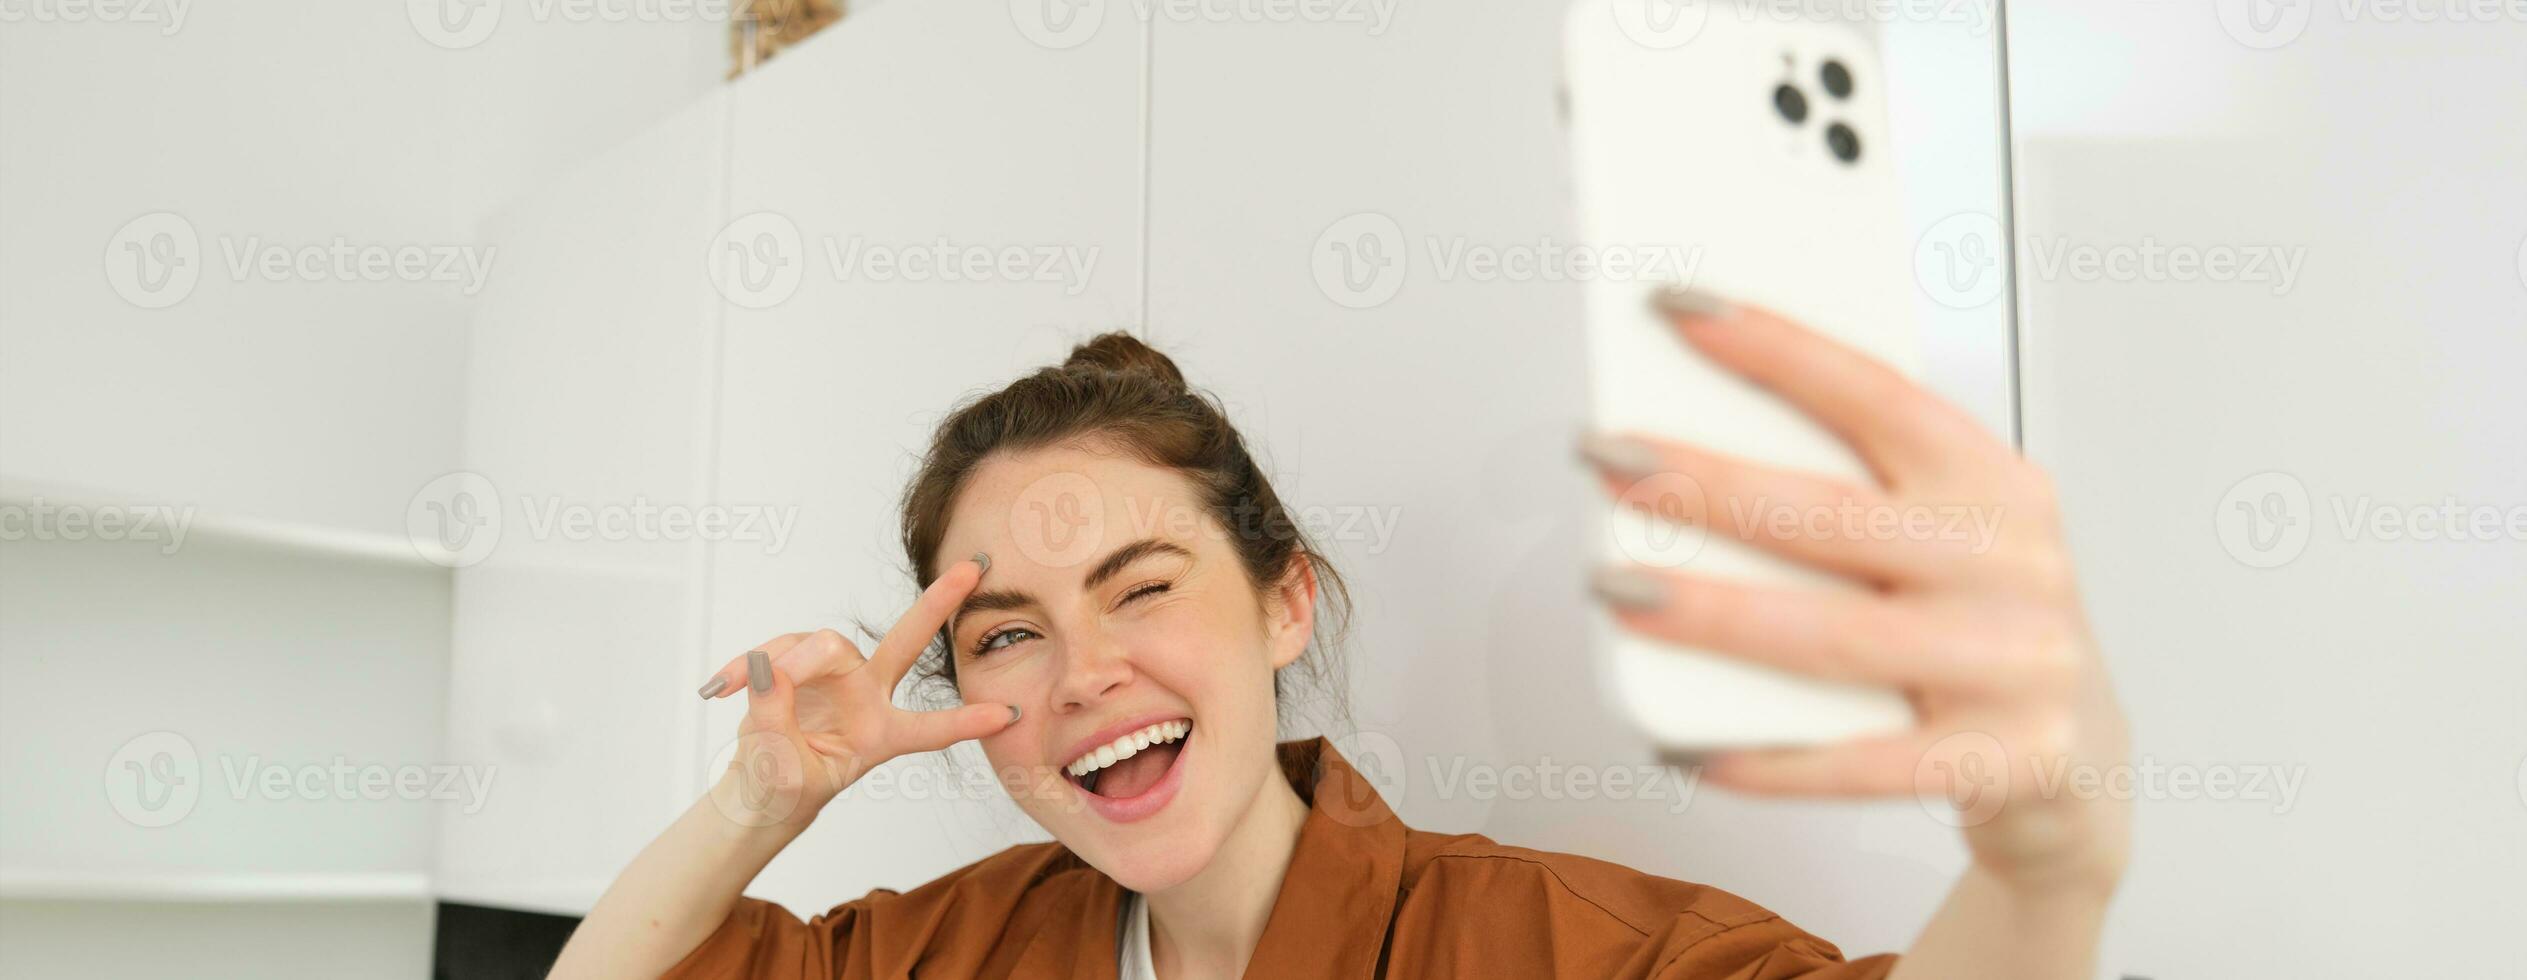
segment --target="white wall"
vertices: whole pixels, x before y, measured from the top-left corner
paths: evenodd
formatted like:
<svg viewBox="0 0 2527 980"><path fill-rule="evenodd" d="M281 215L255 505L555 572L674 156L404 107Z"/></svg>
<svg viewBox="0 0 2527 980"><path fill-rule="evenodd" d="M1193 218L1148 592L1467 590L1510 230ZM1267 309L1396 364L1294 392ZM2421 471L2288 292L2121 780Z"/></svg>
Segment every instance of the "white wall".
<svg viewBox="0 0 2527 980"><path fill-rule="evenodd" d="M235 765L444 766L451 581L406 541L406 506L426 482L455 466L464 419L469 293L462 283L237 275L231 250L278 246L481 249L474 223L493 207L715 86L726 62L723 25L544 21L512 4L477 44L436 46L403 4L143 4L7 4L0 37L0 449L0 505L25 518L37 502L168 510L192 520L188 539L111 543L34 535L1 542L0 735L7 747L0 840L0 973L15 975L424 975L430 966L432 814L428 804L232 790ZM142 827L112 809L117 748L152 730L184 737L200 802L169 827ZM156 213L186 240L190 286L118 291L127 222Z"/></svg>
<svg viewBox="0 0 2527 980"><path fill-rule="evenodd" d="M2139 802L2136 863L2115 911L2106 952L2107 971L2154 977L2527 975L2527 956L2506 939L2527 916L2527 727L2521 724L2527 653L2527 395L2517 383L2527 352L2527 89L2518 83L2527 25L2380 20L2382 6L2278 5L2272 34L2222 29L2245 6L2038 4L2013 11L2025 241L2027 450L2057 474L2095 623L2134 723L2136 756L2172 772L2297 773L2296 798L2212 800L2172 784ZM2304 256L2296 279L2172 271L2121 278L2031 265L2034 251L2133 249L2148 243L2208 250L2275 248ZM2461 514L2507 516L2506 530L2462 541L2370 529L2360 508L2437 511L2452 502ZM2245 511L2275 506L2261 540Z"/></svg>

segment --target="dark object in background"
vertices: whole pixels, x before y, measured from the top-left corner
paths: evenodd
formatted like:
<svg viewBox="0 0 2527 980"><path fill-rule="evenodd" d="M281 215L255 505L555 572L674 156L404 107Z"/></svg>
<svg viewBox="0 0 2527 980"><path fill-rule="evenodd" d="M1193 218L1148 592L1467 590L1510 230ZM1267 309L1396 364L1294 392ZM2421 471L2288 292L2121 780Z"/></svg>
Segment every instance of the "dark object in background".
<svg viewBox="0 0 2527 980"><path fill-rule="evenodd" d="M489 978L536 980L547 975L580 918L447 902L440 902L437 910L432 975L439 980L483 980Z"/></svg>

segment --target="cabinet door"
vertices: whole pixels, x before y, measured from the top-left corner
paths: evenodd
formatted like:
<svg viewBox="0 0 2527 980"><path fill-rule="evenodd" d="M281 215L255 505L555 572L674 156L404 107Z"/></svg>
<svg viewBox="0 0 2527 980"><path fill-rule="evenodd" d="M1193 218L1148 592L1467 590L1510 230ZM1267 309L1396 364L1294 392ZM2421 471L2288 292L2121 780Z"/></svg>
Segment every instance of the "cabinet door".
<svg viewBox="0 0 2527 980"><path fill-rule="evenodd" d="M704 546L698 534L661 518L706 504L718 302L704 272L705 247L718 225L717 189L724 165L725 97L716 94L529 197L488 227L504 272L482 293L473 323L463 469L417 498L417 534L437 528L457 567L448 758L496 772L494 789L477 809L447 807L440 813L436 887L447 900L578 914L684 802L682 773L698 713L689 664L701 643Z"/></svg>
<svg viewBox="0 0 2527 980"><path fill-rule="evenodd" d="M795 516L786 540L726 540L714 552L710 641L682 653L691 679L779 632L834 626L851 636L855 618L885 630L915 594L898 541L897 499L932 428L957 400L1058 360L1090 333L1135 327L1140 317L1141 26L1115 3L1091 20L1014 23L1012 4L875 4L733 87L729 242L753 251L719 254L730 298L720 370L716 500ZM992 782L978 748L967 744L950 770L939 757L907 758L854 787L764 873L752 893L815 911L879 885L907 888L1037 831ZM689 799L728 750L743 704L734 698L708 705L696 749L705 764L678 788Z"/></svg>

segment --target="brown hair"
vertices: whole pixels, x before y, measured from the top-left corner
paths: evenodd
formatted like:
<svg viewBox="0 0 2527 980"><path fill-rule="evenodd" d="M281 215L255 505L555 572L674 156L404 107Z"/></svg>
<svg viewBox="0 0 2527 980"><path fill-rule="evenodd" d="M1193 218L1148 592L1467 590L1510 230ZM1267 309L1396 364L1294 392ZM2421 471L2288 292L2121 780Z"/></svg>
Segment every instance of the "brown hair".
<svg viewBox="0 0 2527 980"><path fill-rule="evenodd" d="M1125 332L1107 332L1076 346L1060 366L1043 368L957 409L942 422L902 499L902 541L917 585L927 588L939 571L935 560L953 505L978 464L994 453L1099 443L1117 447L1149 465L1177 470L1195 489L1201 506L1227 533L1249 583L1261 592L1279 588L1301 559L1312 564L1318 583L1318 613L1311 647L1296 665L1338 715L1346 715L1339 646L1348 626L1349 596L1340 574L1292 518L1215 397L1190 387L1171 359ZM914 673L924 683L943 681L953 696L956 669L951 640L943 629L920 659ZM1294 706L1281 672L1275 674L1276 699L1285 715Z"/></svg>

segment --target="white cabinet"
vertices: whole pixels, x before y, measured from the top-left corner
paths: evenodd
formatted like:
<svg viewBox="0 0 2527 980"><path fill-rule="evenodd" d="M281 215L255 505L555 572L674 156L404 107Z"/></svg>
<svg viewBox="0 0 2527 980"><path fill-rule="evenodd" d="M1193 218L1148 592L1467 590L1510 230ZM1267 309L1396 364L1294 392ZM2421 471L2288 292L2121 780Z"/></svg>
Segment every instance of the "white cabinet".
<svg viewBox="0 0 2527 980"><path fill-rule="evenodd" d="M706 672L776 632L890 622L913 591L893 535L895 501L928 429L961 394L1061 355L1068 341L1139 322L1140 33L1124 20L1074 48L1039 47L1014 30L1003 7L911 2L871 7L559 183L493 225L510 272L477 311L465 465L499 490L501 542L486 561L458 571L451 755L500 765L507 790L478 813L443 817L437 866L440 894L458 901L582 913L643 843L713 779L743 702L702 703L693 692ZM929 793L838 802L751 890L807 913L880 885L906 887L1003 846L1030 826L1011 809L997 817ZM638 498L663 508L717 506L751 527L608 543L535 528L537 509L619 509ZM941 281L965 270L968 255L988 256L988 282Z"/></svg>
<svg viewBox="0 0 2527 980"><path fill-rule="evenodd" d="M488 224L510 273L484 292L474 318L463 472L472 474L473 533L497 536L487 552L469 540L469 563L457 570L448 756L501 771L503 791L474 813L443 813L436 857L436 886L448 900L569 913L584 912L614 874L689 798L674 775L687 769L696 714L691 683L678 684L701 634L704 548L698 539L657 533L662 514L696 512L708 499L719 310L701 270L718 217L725 107L715 95L575 171Z"/></svg>
<svg viewBox="0 0 2527 980"><path fill-rule="evenodd" d="M730 304L723 337L717 490L721 502L795 512L797 529L786 542L728 541L715 547L710 642L689 650L676 679L687 696L705 671L778 632L831 626L857 638L856 621L884 631L916 592L899 542L897 500L933 427L959 399L1060 359L1074 340L1138 325L1142 267L1140 212L1141 34L1113 7L1101 28L1072 48L1042 48L1013 28L1007 4L879 5L778 59L730 92L734 143L728 188L731 215L767 214L796 227L804 273L792 292ZM980 751L966 745L952 771L936 756L898 760L895 782L872 778L827 809L815 827L767 869L751 892L814 912L879 885L906 889L1036 831L1005 799L982 808L921 787L967 781L999 796ZM701 728L706 754L723 760L742 705L714 701ZM981 281L941 281L943 259L971 277L977 255L993 260Z"/></svg>

